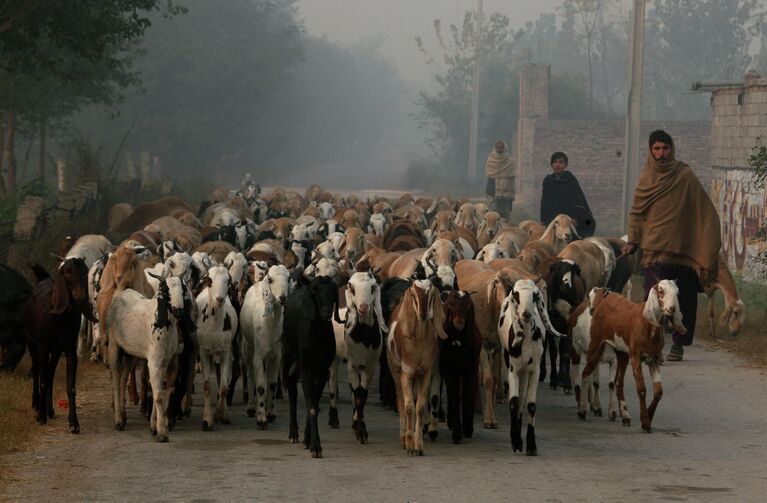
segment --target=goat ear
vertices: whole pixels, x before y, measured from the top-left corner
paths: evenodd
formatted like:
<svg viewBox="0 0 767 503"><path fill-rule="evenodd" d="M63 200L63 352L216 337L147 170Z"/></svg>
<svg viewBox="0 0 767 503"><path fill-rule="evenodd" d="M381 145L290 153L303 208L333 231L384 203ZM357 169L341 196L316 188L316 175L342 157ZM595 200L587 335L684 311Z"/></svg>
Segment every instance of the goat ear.
<svg viewBox="0 0 767 503"><path fill-rule="evenodd" d="M484 261L485 253L485 249L483 248L477 255L475 258L475 260L482 261Z"/></svg>
<svg viewBox="0 0 767 503"><path fill-rule="evenodd" d="M660 326L659 314L660 312L660 304L656 288L654 286L650 291L643 310L643 316L649 323L655 326Z"/></svg>
<svg viewBox="0 0 767 503"><path fill-rule="evenodd" d="M377 316L379 327L383 333L388 333L389 329L387 325L383 316L382 304L381 299L381 287L375 289L374 299L375 301L375 311Z"/></svg>
<svg viewBox="0 0 767 503"><path fill-rule="evenodd" d="M580 235L578 233L574 225L571 222L570 227L570 229L571 233L574 238L579 240L582 239Z"/></svg>
<svg viewBox="0 0 767 503"><path fill-rule="evenodd" d="M53 288L51 296L51 314L61 314L69 307L70 299L69 289L63 274L58 268L53 276Z"/></svg>

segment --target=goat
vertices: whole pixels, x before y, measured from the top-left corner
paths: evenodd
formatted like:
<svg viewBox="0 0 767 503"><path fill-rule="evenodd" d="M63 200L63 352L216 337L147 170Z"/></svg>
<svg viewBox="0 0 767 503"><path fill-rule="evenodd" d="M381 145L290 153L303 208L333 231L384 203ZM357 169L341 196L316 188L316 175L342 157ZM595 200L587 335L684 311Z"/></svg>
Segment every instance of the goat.
<svg viewBox="0 0 767 503"><path fill-rule="evenodd" d="M718 273L716 278L712 281L707 282L703 287L704 291L708 298L708 314L710 334L713 339L715 332L715 323L714 296L716 290L720 290L724 297L724 310L720 317L720 324L723 325L727 324L730 337L736 337L741 330L745 315L745 306L743 302L739 297L736 286L731 273L728 268L724 257L720 256L718 264Z"/></svg>
<svg viewBox="0 0 767 503"><path fill-rule="evenodd" d="M587 355L587 363L582 375L584 379L590 376L598 364L605 348L609 345L616 351L617 365L615 385L623 424L629 427L631 420L626 405L623 387L626 368L630 360L639 398L641 424L644 431L651 432L651 423L657 406L663 394L660 373L660 367L664 342L664 333L674 331L682 334L686 333L678 300L678 288L675 282L670 280L662 280L650 290L647 301L643 304L633 303L621 295L607 292L594 299L590 342ZM646 390L642 369L642 363L647 363L653 384L653 399L648 407L646 403Z"/></svg>
<svg viewBox="0 0 767 503"><path fill-rule="evenodd" d="M428 280L415 280L408 289L392 315L393 319L387 341L387 361L395 383L400 421L400 442L410 455L423 455L423 436L422 425L429 390L432 368L438 355L438 339L447 339L444 329L444 313L438 289Z"/></svg>
<svg viewBox="0 0 767 503"><path fill-rule="evenodd" d="M369 439L364 418L364 410L367 400L369 387L373 379L381 351L383 334L389 332L383 316L380 287L373 274L369 272L356 272L349 280L345 294L346 306L346 318L344 324L344 343L348 365L348 378L354 401L353 427L357 440L364 444Z"/></svg>
<svg viewBox="0 0 767 503"><path fill-rule="evenodd" d="M539 240L549 244L554 247L557 253L561 252L568 243L575 239L580 239L571 217L564 214L559 214L547 225L543 234Z"/></svg>
<svg viewBox="0 0 767 503"><path fill-rule="evenodd" d="M554 329L549 319L544 301L543 294L532 280L521 279L517 281L501 308L501 315L498 322L498 330L504 353L504 360L508 373L509 386L508 399L511 418L510 436L514 452L522 450L522 440L521 436L522 414L520 403L525 401L528 414L528 422L525 445L527 455L537 455L535 431L536 400L540 362L543 352L543 341L544 333L547 329L560 338L562 335Z"/></svg>
<svg viewBox="0 0 767 503"><path fill-rule="evenodd" d="M32 290L32 294L24 308L22 319L27 345L32 359L32 375L33 379L32 406L36 412L38 424L45 424L54 414L52 391L55 372L60 356L64 352L67 362L67 393L69 414L68 418L69 432L75 434L80 432L76 403L77 341L82 317L92 322L96 322L88 296L87 280L88 268L82 257L64 259L54 273L53 278L45 274L38 266L35 270L38 281Z"/></svg>
<svg viewBox="0 0 767 503"><path fill-rule="evenodd" d="M481 345L481 335L475 321L473 302L469 293L464 291L442 292L442 300L445 312L444 331L448 338L440 342L439 359L439 370L446 384L447 398L447 414L448 426L452 431L452 441L459 444L462 438L471 438L473 434L473 419L479 367L479 356ZM435 414L438 404L432 394L432 419L436 419Z"/></svg>
<svg viewBox="0 0 767 503"><path fill-rule="evenodd" d="M109 240L105 236L92 234L79 237L69 250L64 258L66 259L75 258L81 258L84 262L86 267L90 268L96 260L97 260L115 250L115 248Z"/></svg>
<svg viewBox="0 0 767 503"><path fill-rule="evenodd" d="M129 373L134 359L139 358L147 360L148 378L152 389L153 403L150 421L150 429L158 442L168 442L166 409L170 401L169 397L175 381L179 348L178 321L184 314L184 289L182 281L177 277L165 278L158 276L157 294L151 299L130 288L116 292L108 309L104 321L104 327L109 339L108 354L112 380L115 429L122 432L126 426L125 391Z"/></svg>
<svg viewBox="0 0 767 503"><path fill-rule="evenodd" d="M475 258L476 260L481 261L488 263L496 259L507 259L511 257L506 256L506 251L497 243L488 243L481 249Z"/></svg>
<svg viewBox="0 0 767 503"><path fill-rule="evenodd" d="M297 381L300 376L307 412L307 418L304 436L304 444L310 451L313 458L322 458L322 450L318 427L319 403L323 390L327 382L330 365L336 355L335 340L331 319L339 320L338 309L338 291L336 283L330 278L322 276L317 277L307 284L298 271L298 286L290 296L285 306L285 320L283 334L284 347L283 379L288 388L290 407L289 441L293 443L298 443L297 404Z"/></svg>
<svg viewBox="0 0 767 503"><path fill-rule="evenodd" d="M282 355L283 308L290 292L290 278L288 270L282 265L271 266L263 280L251 286L245 296L240 315L241 355L244 366L247 370L248 405L247 414L251 417L257 416L257 425L259 429L266 429L268 422L274 422L273 402L277 387L277 378ZM258 395L258 412L256 412L256 391Z"/></svg>
<svg viewBox="0 0 767 503"><path fill-rule="evenodd" d="M487 211L484 215L477 229L477 236L478 246L483 247L494 240L495 236L501 229L501 217L496 211Z"/></svg>
<svg viewBox="0 0 767 503"><path fill-rule="evenodd" d="M196 299L198 309L197 326L197 338L203 378L204 408L202 426L202 431L210 431L214 423L214 417L211 406L210 387L211 368L216 362L220 364L221 371L215 419L224 424L230 424L227 405L228 386L230 382L233 362L233 342L237 329L238 319L237 314L228 296L229 292L230 274L225 266L213 266L202 280L205 287Z"/></svg>
<svg viewBox="0 0 767 503"><path fill-rule="evenodd" d="M570 373L575 393L578 417L583 420L586 418L587 403L595 416L602 416L602 411L599 394L599 365L595 367L593 372L587 379L583 379L582 372L586 362L586 357L591 338L591 325L594 300L604 297L606 290L599 288L592 290L589 294L589 299L576 308L570 316L568 322L567 336L571 339L572 344ZM608 417L613 422L617 417L617 396L615 391L616 363L615 349L608 345L603 350L600 361L609 365L609 373L608 386L609 390Z"/></svg>

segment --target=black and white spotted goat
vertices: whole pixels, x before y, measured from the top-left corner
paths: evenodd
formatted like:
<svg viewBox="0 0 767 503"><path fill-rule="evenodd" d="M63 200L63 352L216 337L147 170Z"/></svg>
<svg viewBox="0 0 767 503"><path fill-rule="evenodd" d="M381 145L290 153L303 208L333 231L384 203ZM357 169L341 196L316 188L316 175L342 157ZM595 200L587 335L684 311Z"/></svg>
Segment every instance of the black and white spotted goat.
<svg viewBox="0 0 767 503"><path fill-rule="evenodd" d="M521 428L522 418L521 402L525 401L528 413L528 424L526 438L526 454L536 456L535 426L536 398L540 369L540 362L543 352L543 338L547 329L558 338L562 336L552 325L547 312L543 295L532 280L523 279L516 282L511 292L503 302L498 326L500 339L504 350L504 361L508 370L509 382L509 405L511 417L511 426L510 433L513 450L522 452Z"/></svg>

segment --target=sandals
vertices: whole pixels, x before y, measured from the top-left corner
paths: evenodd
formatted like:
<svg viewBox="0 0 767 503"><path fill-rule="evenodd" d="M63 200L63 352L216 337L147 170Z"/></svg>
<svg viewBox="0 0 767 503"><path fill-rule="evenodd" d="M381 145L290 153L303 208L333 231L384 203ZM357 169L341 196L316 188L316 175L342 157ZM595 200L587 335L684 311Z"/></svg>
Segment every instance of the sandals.
<svg viewBox="0 0 767 503"><path fill-rule="evenodd" d="M672 362L679 361L683 361L683 347L674 345L672 345L670 350L666 357L666 361L670 361Z"/></svg>

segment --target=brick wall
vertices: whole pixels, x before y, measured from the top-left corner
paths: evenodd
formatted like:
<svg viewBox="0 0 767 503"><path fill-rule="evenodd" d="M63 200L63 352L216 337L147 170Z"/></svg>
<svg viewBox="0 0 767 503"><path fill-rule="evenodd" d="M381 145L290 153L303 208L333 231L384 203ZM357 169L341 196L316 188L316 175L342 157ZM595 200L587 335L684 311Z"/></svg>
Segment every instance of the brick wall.
<svg viewBox="0 0 767 503"><path fill-rule="evenodd" d="M623 157L625 120L527 120L524 135L519 139L520 151L520 169L524 171L522 188L524 195L520 202L526 212L538 217L540 209L540 200L543 177L550 173L550 155L556 151L563 151L569 156L569 168L578 179L585 193L595 217L600 235L620 235L625 232L620 222L624 161ZM706 189L710 187L713 176L710 160L710 124L706 122L659 121L642 123L641 138L647 138L652 130L663 129L670 133L675 140L677 157L691 165ZM647 149L642 149L640 167L644 165Z"/></svg>
<svg viewBox="0 0 767 503"><path fill-rule="evenodd" d="M767 191L754 189L751 184L752 172L748 165L751 152L758 136L767 142L767 81L752 73L748 73L742 87L718 89L712 93L712 140L711 153L714 175L711 194L720 214L722 229L723 251L731 268L742 272L746 278L752 281L767 282L767 272L763 263L755 258L767 252L767 241L756 238L757 232L767 226Z"/></svg>

